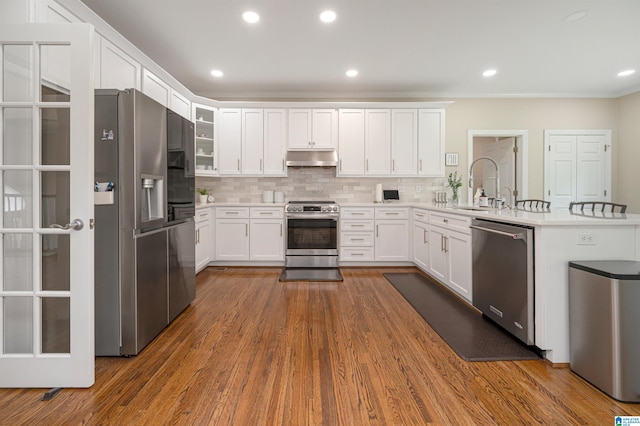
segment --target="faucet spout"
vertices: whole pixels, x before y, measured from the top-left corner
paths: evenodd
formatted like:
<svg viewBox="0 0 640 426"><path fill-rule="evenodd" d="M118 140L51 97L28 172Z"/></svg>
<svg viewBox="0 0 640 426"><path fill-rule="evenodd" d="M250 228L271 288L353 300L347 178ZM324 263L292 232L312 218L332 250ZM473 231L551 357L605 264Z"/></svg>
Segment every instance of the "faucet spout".
<svg viewBox="0 0 640 426"><path fill-rule="evenodd" d="M483 156L477 158L471 163L469 171L469 187L473 189L473 168L476 163L481 160L488 160L494 165L495 169L495 177L496 181L495 184L496 188L495 193L495 198L499 198L500 189L500 185L499 170L497 163L490 157Z"/></svg>

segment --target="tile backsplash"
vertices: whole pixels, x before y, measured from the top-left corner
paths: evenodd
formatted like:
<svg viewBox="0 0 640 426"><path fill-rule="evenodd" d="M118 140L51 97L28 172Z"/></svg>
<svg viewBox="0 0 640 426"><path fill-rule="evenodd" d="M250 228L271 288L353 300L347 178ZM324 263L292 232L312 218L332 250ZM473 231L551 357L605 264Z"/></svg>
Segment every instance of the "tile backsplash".
<svg viewBox="0 0 640 426"><path fill-rule="evenodd" d="M216 202L227 203L251 203L262 202L262 194L264 190L282 191L285 196L285 201L296 200L333 200L339 203L365 203L374 201L375 187L378 183L382 184L383 189L399 189L401 202L431 202L434 198L434 191L443 189L446 184L446 178L389 178L336 177L336 169L331 167L309 167L305 168L289 168L287 177L270 177L266 176L246 177L196 177L196 186L206 188L214 195Z"/></svg>

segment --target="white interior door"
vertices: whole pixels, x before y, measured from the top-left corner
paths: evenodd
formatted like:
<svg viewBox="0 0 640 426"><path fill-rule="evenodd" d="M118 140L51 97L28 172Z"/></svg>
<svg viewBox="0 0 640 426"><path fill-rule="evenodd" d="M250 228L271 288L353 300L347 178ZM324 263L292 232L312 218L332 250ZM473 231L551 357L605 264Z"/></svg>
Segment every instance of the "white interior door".
<svg viewBox="0 0 640 426"><path fill-rule="evenodd" d="M3 25L0 29L0 187L3 193L0 221L1 252L0 275L0 387L90 387L94 380L93 221L93 126L92 27L84 24L29 24L25 25ZM54 228L61 224L65 229Z"/></svg>
<svg viewBox="0 0 640 426"><path fill-rule="evenodd" d="M507 137L509 138L496 139L496 141L485 146L485 155L495 160L498 166L500 181L500 186L499 191L502 196L506 196L509 191L503 191L504 186L508 188L512 191L515 187L515 160L514 155L515 141L515 137ZM485 191L488 197L496 197L495 188L495 167L489 162L485 161L483 164L483 182Z"/></svg>
<svg viewBox="0 0 640 426"><path fill-rule="evenodd" d="M606 178L606 158L605 154L606 144L604 135L582 135L577 137L576 158L576 167L577 171L576 186L577 199L580 201L610 201L610 191L607 191Z"/></svg>

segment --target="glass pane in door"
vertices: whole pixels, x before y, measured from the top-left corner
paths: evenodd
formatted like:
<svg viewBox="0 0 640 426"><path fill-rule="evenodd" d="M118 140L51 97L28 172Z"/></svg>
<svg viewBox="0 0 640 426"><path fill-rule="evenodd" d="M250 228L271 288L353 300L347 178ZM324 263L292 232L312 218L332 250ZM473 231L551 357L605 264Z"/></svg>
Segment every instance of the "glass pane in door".
<svg viewBox="0 0 640 426"><path fill-rule="evenodd" d="M43 108L41 111L41 127L42 131L41 148L41 165L68 165L70 160L70 153L69 149L70 143L70 110L67 108Z"/></svg>
<svg viewBox="0 0 640 426"><path fill-rule="evenodd" d="M69 172L63 171L49 171L41 173L41 190L42 196L41 203L42 227L47 228L53 224L57 224L64 225L70 223L70 189Z"/></svg>
<svg viewBox="0 0 640 426"><path fill-rule="evenodd" d="M70 299L66 297L62 298L58 298L44 297L42 301L42 353L70 353Z"/></svg>
<svg viewBox="0 0 640 426"><path fill-rule="evenodd" d="M32 201L32 172L19 170L6 170L2 172L3 180L3 224L4 228L28 228L32 227L32 218L33 214Z"/></svg>
<svg viewBox="0 0 640 426"><path fill-rule="evenodd" d="M32 108L6 108L2 110L3 122L3 163L6 165L27 165L32 164L32 121Z"/></svg>
<svg viewBox="0 0 640 426"><path fill-rule="evenodd" d="M8 102L27 102L33 100L33 82L32 78L33 72L33 47L30 45L3 45L3 88L4 94L2 100Z"/></svg>
<svg viewBox="0 0 640 426"><path fill-rule="evenodd" d="M66 45L40 45L40 62L41 78L40 82L42 102L70 102L70 46Z"/></svg>
<svg viewBox="0 0 640 426"><path fill-rule="evenodd" d="M12 234L6 233L2 236L3 286L0 290L9 291L33 291L33 245L32 234L18 233Z"/></svg>
<svg viewBox="0 0 640 426"><path fill-rule="evenodd" d="M3 349L2 353L6 354L29 353L33 353L33 301L32 297L4 297L3 302Z"/></svg>
<svg viewBox="0 0 640 426"><path fill-rule="evenodd" d="M42 290L47 291L70 291L70 242L69 235L42 235L42 257L41 261L42 281Z"/></svg>

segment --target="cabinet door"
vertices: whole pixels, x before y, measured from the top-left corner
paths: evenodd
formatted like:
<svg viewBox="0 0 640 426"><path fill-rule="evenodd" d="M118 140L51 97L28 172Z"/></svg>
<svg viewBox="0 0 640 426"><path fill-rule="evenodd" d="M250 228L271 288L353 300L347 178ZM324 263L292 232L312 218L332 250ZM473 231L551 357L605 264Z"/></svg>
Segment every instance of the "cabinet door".
<svg viewBox="0 0 640 426"><path fill-rule="evenodd" d="M429 259L429 249L428 242L429 238L428 231L428 226L426 223L414 222L413 227L413 260L415 264L423 270L428 271Z"/></svg>
<svg viewBox="0 0 640 426"><path fill-rule="evenodd" d="M170 95L170 103L169 108L183 117L187 119L191 120L191 104L189 100L185 97L179 93L172 89L171 88Z"/></svg>
<svg viewBox="0 0 640 426"><path fill-rule="evenodd" d="M389 175L391 167L391 142L390 119L390 110L386 109L369 109L365 111L365 174L374 175Z"/></svg>
<svg viewBox="0 0 640 426"><path fill-rule="evenodd" d="M409 261L409 233L407 220L381 220L376 222L375 227L375 261Z"/></svg>
<svg viewBox="0 0 640 426"><path fill-rule="evenodd" d="M429 254L429 273L434 277L444 283L446 283L448 279L448 272L449 268L448 263L448 257L444 248L446 233L445 229L431 224L429 227L428 248Z"/></svg>
<svg viewBox="0 0 640 426"><path fill-rule="evenodd" d="M242 130L242 157L241 166L242 174L247 175L259 175L263 174L263 166L264 126L263 109L242 109L242 116L241 120Z"/></svg>
<svg viewBox="0 0 640 426"><path fill-rule="evenodd" d="M393 109L392 114L391 129L392 135L391 139L392 153L392 168L391 173L395 175L414 176L417 174L418 155L417 148L417 134L418 130L417 113L417 109Z"/></svg>
<svg viewBox="0 0 640 426"><path fill-rule="evenodd" d="M209 175L217 175L217 166L216 162L217 158L215 142L214 128L215 114L215 109L213 108L201 105L194 105L192 117L193 116L195 124L195 154L196 176Z"/></svg>
<svg viewBox="0 0 640 426"><path fill-rule="evenodd" d="M289 118L288 123L288 145L289 149L311 149L311 141L312 135L311 131L312 127L312 109L289 109L288 118Z"/></svg>
<svg viewBox="0 0 640 426"><path fill-rule="evenodd" d="M235 219L216 219L216 230L215 235L216 239L215 243L216 247L216 260L221 261L240 261L249 260L249 220Z"/></svg>
<svg viewBox="0 0 640 426"><path fill-rule="evenodd" d="M250 226L250 260L263 261L284 261L284 232L282 219L252 219Z"/></svg>
<svg viewBox="0 0 640 426"><path fill-rule="evenodd" d="M104 38L101 39L100 77L99 87L105 89L121 89L131 88L140 89L141 73L141 65L131 57Z"/></svg>
<svg viewBox="0 0 640 426"><path fill-rule="evenodd" d="M211 244L210 235L211 237L209 220L204 222L196 223L195 230L195 239L196 273L206 267L210 260Z"/></svg>
<svg viewBox="0 0 640 426"><path fill-rule="evenodd" d="M339 135L338 139L339 153L339 164L337 172L338 176L360 175L364 175L365 151L365 117L364 110L360 109L341 109L339 112Z"/></svg>
<svg viewBox="0 0 640 426"><path fill-rule="evenodd" d="M418 173L420 176L439 177L444 176L445 172L444 159L445 155L444 120L444 110L419 109L418 114Z"/></svg>
<svg viewBox="0 0 640 426"><path fill-rule="evenodd" d="M241 109L220 109L218 112L218 167L220 174L233 175L237 175L241 173L241 162L242 126Z"/></svg>
<svg viewBox="0 0 640 426"><path fill-rule="evenodd" d="M287 169L285 165L285 159L287 147L286 114L286 109L264 109L264 174L272 176L287 176Z"/></svg>
<svg viewBox="0 0 640 426"><path fill-rule="evenodd" d="M445 243L445 248L449 257L448 284L451 289L467 300L471 302L472 298L472 266L471 243L470 236L459 232L449 231Z"/></svg>
<svg viewBox="0 0 640 426"><path fill-rule="evenodd" d="M314 109L312 112L312 135L311 144L313 149L335 149L337 145L338 128L337 113L336 109Z"/></svg>
<svg viewBox="0 0 640 426"><path fill-rule="evenodd" d="M164 106L168 108L170 100L170 87L158 77L146 69L143 70L142 92Z"/></svg>

